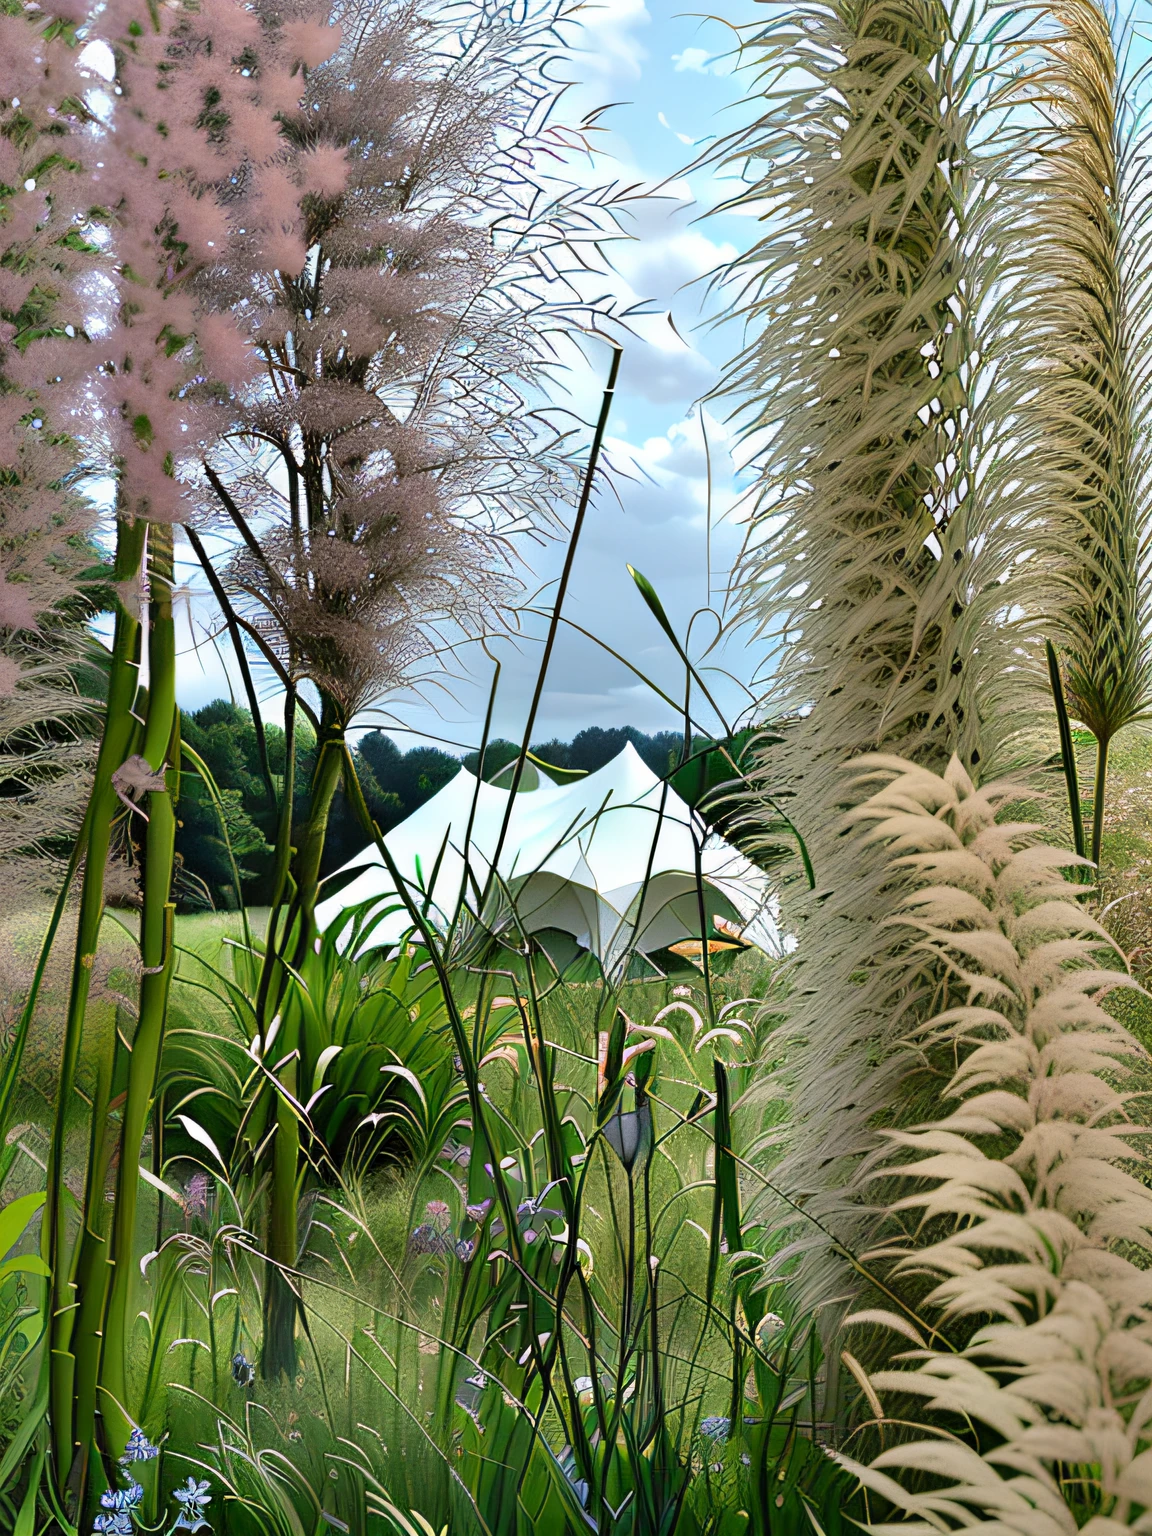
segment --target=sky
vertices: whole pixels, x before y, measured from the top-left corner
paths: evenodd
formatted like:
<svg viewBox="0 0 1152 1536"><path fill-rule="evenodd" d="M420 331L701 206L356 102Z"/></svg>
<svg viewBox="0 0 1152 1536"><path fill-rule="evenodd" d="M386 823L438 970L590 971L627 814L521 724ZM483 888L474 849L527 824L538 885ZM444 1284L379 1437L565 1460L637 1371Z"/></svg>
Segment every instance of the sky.
<svg viewBox="0 0 1152 1536"><path fill-rule="evenodd" d="M684 167L741 120L747 75L733 72L733 32L720 22L684 12L674 0L592 0L566 66L573 84L568 111L616 104L602 120L594 161L582 161L581 177L659 189L660 195L633 202L621 222L625 237L612 243L610 288L625 307L643 301L648 314L633 322L605 440L613 487L602 486L584 525L564 612L676 697L683 697L684 671L626 571L630 563L651 580L681 636L695 610L723 607L727 575L741 543L741 493L748 481L733 465L735 425L726 419L731 404L700 402L741 339L733 324L718 330L702 278L749 246L757 228L750 217L708 214L736 185L707 168L683 175ZM673 710L600 646L563 629L551 661L533 738L569 738L583 727L633 725L648 732L680 725ZM456 751L476 744L489 693L493 664L475 645L443 659L433 686L395 696L357 723L386 728L405 746L419 740L437 741ZM493 721L495 733L519 739L537 674L545 621L527 617L517 638L488 643L503 665ZM710 653L707 662L733 674L711 673L710 687L729 724L751 705L748 689L767 658L739 631ZM180 703L189 710L230 692L221 647L192 643L190 628L180 673ZM524 593L546 607L564 556L563 543L525 548ZM595 417L610 359L607 347L571 378L571 404L586 420ZM189 562L179 573L187 583L189 625L206 616L200 578ZM691 650L698 656L717 636L718 622L702 613L694 623ZM754 0L725 0L725 22L745 23L755 16ZM278 693L266 677L261 692L272 718L278 718ZM701 704L701 723L717 728L717 715Z"/></svg>

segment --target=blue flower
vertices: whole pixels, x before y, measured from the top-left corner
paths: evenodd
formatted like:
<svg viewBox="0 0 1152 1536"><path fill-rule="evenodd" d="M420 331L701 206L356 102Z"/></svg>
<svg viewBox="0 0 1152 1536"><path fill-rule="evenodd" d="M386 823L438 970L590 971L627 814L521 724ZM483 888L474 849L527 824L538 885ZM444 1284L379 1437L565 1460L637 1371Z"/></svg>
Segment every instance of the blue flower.
<svg viewBox="0 0 1152 1536"><path fill-rule="evenodd" d="M701 1434L712 1441L719 1443L724 1441L728 1438L730 1427L730 1421L727 1417L718 1415L705 1418L699 1426Z"/></svg>
<svg viewBox="0 0 1152 1536"><path fill-rule="evenodd" d="M209 1489L209 1483L205 1480L198 1481L190 1476L185 1487L174 1490L173 1497L181 1507L180 1513L172 1529L193 1532L209 1529L204 1513L211 1500Z"/></svg>
<svg viewBox="0 0 1152 1536"><path fill-rule="evenodd" d="M152 1445L144 1434L138 1427L133 1427L128 1442L120 1459L121 1465L126 1466L132 1463L149 1460L157 1457L159 1453L158 1448Z"/></svg>
<svg viewBox="0 0 1152 1536"><path fill-rule="evenodd" d="M232 1357L231 1372L233 1379L238 1386L246 1388L252 1385L255 1379L255 1366L241 1353L237 1353Z"/></svg>
<svg viewBox="0 0 1152 1536"><path fill-rule="evenodd" d="M133 1526L131 1514L126 1511L96 1515L93 1525L93 1536L133 1536Z"/></svg>
<svg viewBox="0 0 1152 1536"><path fill-rule="evenodd" d="M116 1512L133 1511L143 1499L143 1487L130 1478L127 1488L121 1489L109 1489L101 1495L101 1505L103 1509Z"/></svg>

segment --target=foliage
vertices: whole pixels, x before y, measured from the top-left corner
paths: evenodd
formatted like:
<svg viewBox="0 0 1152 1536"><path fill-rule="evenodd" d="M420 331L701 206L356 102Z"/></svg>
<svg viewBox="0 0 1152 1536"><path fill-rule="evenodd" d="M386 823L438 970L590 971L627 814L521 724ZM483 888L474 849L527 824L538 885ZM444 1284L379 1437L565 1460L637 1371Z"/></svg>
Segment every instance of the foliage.
<svg viewBox="0 0 1152 1536"><path fill-rule="evenodd" d="M262 782L259 744L250 712L223 699L181 715L181 737L206 761L221 795L235 810L229 825L230 848L241 868L245 900L257 906L270 899L271 845L276 835L276 814ZM459 771L461 759L433 746L419 745L403 750L380 729L363 734L352 751L356 772L373 819L385 833L416 810ZM176 846L188 878L179 891L185 907L202 904L206 892L215 906L234 906L231 866L211 797L192 771L182 785L181 820ZM632 727L613 728L587 727L569 742L549 741L531 748L535 758L569 772L593 772L609 763L629 741L652 770L663 776L678 765L684 746L682 732L660 732L648 736ZM364 835L342 787L333 796L321 869L325 877L353 858L364 847ZM700 763L695 761L671 780L678 793L694 806L733 778L731 763L718 756L700 779ZM296 729L297 805L300 816L307 810L307 780L315 761L315 735L308 721L299 714ZM262 727L274 785L282 780L285 747L283 728L266 722ZM515 759L520 747L497 737L485 748L486 776L491 778ZM692 739L693 755L706 752L710 742L699 734ZM479 754L466 754L462 761L474 773Z"/></svg>
<svg viewBox="0 0 1152 1536"><path fill-rule="evenodd" d="M735 1144L743 1113L725 1108L746 1084L759 1045L739 994L727 1001L717 978L713 1029L701 989L630 983L617 995L557 981L540 960L528 971L512 947L501 962L452 973L458 1062L401 1008L382 1019L375 983L363 995L357 979L374 973L394 991L411 960L340 962L334 948L315 974L351 1003L333 1011L352 1022L361 994L374 1037L414 1074L393 1080L390 1115L407 1151L392 1175L319 1168L324 1095L308 1109L315 1163L327 1180L306 1192L298 1277L310 1339L295 1392L256 1399L251 1379L229 1361L253 1359L261 1312L251 1181L218 1113L224 1094L187 1080L189 1060L217 1061L202 1027L169 1034L164 1236L149 1267L134 1380L182 1380L194 1395L146 1391L137 1409L152 1438L183 1448L162 1479L178 1483L190 1462L220 1501L225 1531L248 1531L241 1507L272 1530L308 1529L322 1511L356 1530L386 1529L418 1510L438 1531L572 1530L734 1532L808 1529L807 1502L825 1530L840 1532L850 1488L810 1440L811 1386L820 1358L805 1319L776 1317L767 1304L785 1299L751 1287L736 1181L718 1198L711 1171L717 1131ZM226 1157L228 1177L203 1138L176 1130L193 1119ZM772 1517L739 1513L759 1507L763 1486L775 1501ZM442 1087L426 1052L439 1049L447 1072ZM339 1055L325 1068L338 1096Z"/></svg>
<svg viewBox="0 0 1152 1536"><path fill-rule="evenodd" d="M555 738L532 745L531 751L543 764L569 772L592 773L604 766L619 754L627 744L631 744L651 770L662 778L680 761L684 743L683 732L666 731L647 734L632 726L608 727L590 726L578 731L569 743ZM488 743L485 753L485 776L490 779L515 758L520 749L519 744L497 738ZM478 770L478 752L465 755L464 764L473 774ZM696 738L694 744L703 744L703 738Z"/></svg>
<svg viewBox="0 0 1152 1536"><path fill-rule="evenodd" d="M438 623L485 624L503 590L507 531L549 520L551 500L569 485L566 437L546 430L532 399L551 362L551 335L568 328L584 307L571 284L559 301L537 293L530 278L546 260L562 285L572 247L601 233L596 200L546 175L546 154L565 145L564 131L548 122L556 93L547 76L557 6L508 11L461 4L444 9L409 0L382 8L349 2L331 12L344 46L309 73L309 111L284 114L283 137L309 169L301 182L281 185L282 214L295 231L288 249L266 243L254 259L219 263L204 279L203 292L218 309L239 311L266 367L250 393L230 402L235 419L204 473L202 505L231 521L238 536L226 581L290 676L314 681L334 722L345 725L438 647Z"/></svg>
<svg viewBox="0 0 1152 1536"><path fill-rule="evenodd" d="M1079 1L1036 15L937 0L775 6L743 55L760 66L757 119L718 151L748 174L736 204L768 215L734 278L751 339L726 381L747 397L758 481L735 607L780 665L774 700L709 740L684 706L684 732L589 731L533 749L544 774L594 772L629 740L693 807L692 837L721 824L772 869L785 842L803 857L779 882L800 947L782 972L754 954L641 983L629 956L589 983L533 942L498 876L468 881L444 932L427 924L422 890L402 884L381 834L459 771L451 754L346 731L453 638L499 622L512 533L543 530L576 486L577 439L538 406L572 328L590 314L579 275L614 205L554 170L592 127L557 128L552 66L566 7L339 3L332 11L209 0L142 13L118 0L82 18L113 50L116 90L95 87L76 46L79 12L3 14L0 24L0 408L0 857L60 852L36 827L88 770L90 701L75 685L90 514L76 494L90 468L116 482L115 627L91 797L38 961L11 946L0 1116L0 1520L15 1531L403 1532L405 1536L789 1536L995 1524L1022 1532L1147 1525L1150 1216L1143 1142L1152 1065L1136 1028L1148 1001L1106 954L1111 906L1033 818L1050 815L1030 759L1050 753L1040 641L1054 637L1050 677L1097 739L1096 852L1121 850L1104 805L1108 742L1144 710L1144 79L1139 30ZM194 511L233 541L219 572L192 528L250 704L177 711L173 523ZM410 925L401 944L374 951L367 908L319 935L313 914L322 877L368 842L390 868ZM484 771L529 788L524 770L620 364L616 348L522 745L487 739ZM103 936L107 856L119 845L140 872L137 957L127 966ZM253 655L285 686L284 729L260 717ZM705 694L651 584L633 569L638 592ZM1077 738L1065 720L1061 753L1072 804ZM175 898L240 910L177 920ZM58 930L74 950L67 984L50 952ZM55 1092L36 1097L46 1052L59 1057ZM66 900L83 860L75 930Z"/></svg>
<svg viewBox="0 0 1152 1536"><path fill-rule="evenodd" d="M354 912L348 926L328 929L288 982L281 1003L280 1018L298 1015L299 1079L307 1091L300 1108L307 1127L305 1146L312 1179L328 1185L359 1177L383 1157L419 1168L431 1141L439 1151L458 1105L457 1083L435 974L410 951L391 957L376 949L359 952L373 925ZM186 1112L209 1136L232 1174L253 1173L257 1149L267 1135L269 1100L275 1097L278 1023L262 1038L258 1027L254 989L243 984L259 977L261 952L233 941L224 955L212 958L186 950L172 1008L158 1092L166 1095L167 1157L198 1156L200 1149L179 1118ZM199 1001L206 988L225 1005L214 1017Z"/></svg>

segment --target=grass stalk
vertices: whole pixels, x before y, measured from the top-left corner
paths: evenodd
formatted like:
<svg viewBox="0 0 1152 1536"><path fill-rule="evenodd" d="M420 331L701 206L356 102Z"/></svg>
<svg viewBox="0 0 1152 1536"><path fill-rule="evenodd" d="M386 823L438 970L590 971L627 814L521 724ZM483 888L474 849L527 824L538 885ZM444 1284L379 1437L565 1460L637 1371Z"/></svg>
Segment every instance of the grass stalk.
<svg viewBox="0 0 1152 1536"><path fill-rule="evenodd" d="M295 1375L297 1298L284 1273L297 1263L300 1130L295 1103L298 1099L299 1015L290 998L284 1005L279 1050L283 1063L278 1074L285 1092L276 1094L267 1243L268 1259L264 1297L264 1335L260 1368L266 1379ZM302 829L295 864L296 964L297 968L313 946L321 860L333 798L341 778L345 756L343 726L330 723L319 747L310 789L308 815Z"/></svg>
<svg viewBox="0 0 1152 1536"><path fill-rule="evenodd" d="M1082 858L1086 856L1083 817L1071 724L1057 654L1051 641L1046 641L1046 652L1050 683L1058 722L1062 767L1066 785L1075 851Z"/></svg>
<svg viewBox="0 0 1152 1536"><path fill-rule="evenodd" d="M109 1448L119 1455L132 1425L126 1420L128 1373L141 1149L152 1111L164 1034L169 990L175 955L173 932L175 908L171 898L179 773L179 729L175 698L176 648L172 603L174 569L172 528L153 525L149 538L151 590L149 651L150 691L142 754L153 774L164 773L164 787L149 790L145 843L140 944L142 968L138 1021L132 1049L122 1124L111 1244L112 1282L105 1324L100 1374L100 1400Z"/></svg>
<svg viewBox="0 0 1152 1536"><path fill-rule="evenodd" d="M1103 736L1097 739L1097 750L1095 770L1091 852L1092 861L1099 871L1105 814L1108 762L1111 737Z"/></svg>
<svg viewBox="0 0 1152 1536"><path fill-rule="evenodd" d="M73 1457L73 1401L75 1361L72 1348L76 1296L68 1245L68 1229L63 1192L65 1142L93 967L104 909L104 881L113 821L121 807L111 778L127 757L137 725L132 710L138 684L139 618L121 601L117 608L109 676L107 710L86 820L83 848L84 868L70 989L58 1077L47 1173L47 1195L42 1229L51 1278L51 1300L49 1388L54 1475L59 1496L62 1500ZM131 582L138 574L144 550L146 524L120 518L118 522L114 574L117 584Z"/></svg>

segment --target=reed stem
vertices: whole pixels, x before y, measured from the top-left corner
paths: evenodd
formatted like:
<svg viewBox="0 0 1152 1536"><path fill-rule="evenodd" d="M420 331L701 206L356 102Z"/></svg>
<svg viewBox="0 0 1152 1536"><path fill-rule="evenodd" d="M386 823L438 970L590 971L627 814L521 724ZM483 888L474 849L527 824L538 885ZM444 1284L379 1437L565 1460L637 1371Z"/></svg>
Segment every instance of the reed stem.
<svg viewBox="0 0 1152 1536"><path fill-rule="evenodd" d="M91 980L104 908L104 882L113 822L121 806L111 779L128 755L137 726L132 710L138 686L140 619L121 601L117 608L109 676L107 708L84 831L84 867L68 1006L62 1047L47 1173L47 1195L42 1229L51 1278L49 1393L55 1483L59 1499L64 1500L74 1452L74 1405L75 1359L72 1349L77 1300L64 1199L65 1145ZM114 572L117 584L129 583L138 575L144 550L146 524L118 518Z"/></svg>
<svg viewBox="0 0 1152 1536"><path fill-rule="evenodd" d="M174 802L178 792L179 729L175 696L176 649L172 602L174 567L172 528L155 524L150 531L150 568L149 703L141 754L154 774L163 773L163 788L150 788L145 839L140 944L142 968L138 1022L133 1041L122 1124L111 1242L112 1278L100 1364L100 1402L109 1449L118 1456L132 1427L126 1416L127 1364L130 1340L140 1156L152 1109L162 1050L169 988L174 961L173 929L175 909L171 899L176 822Z"/></svg>

